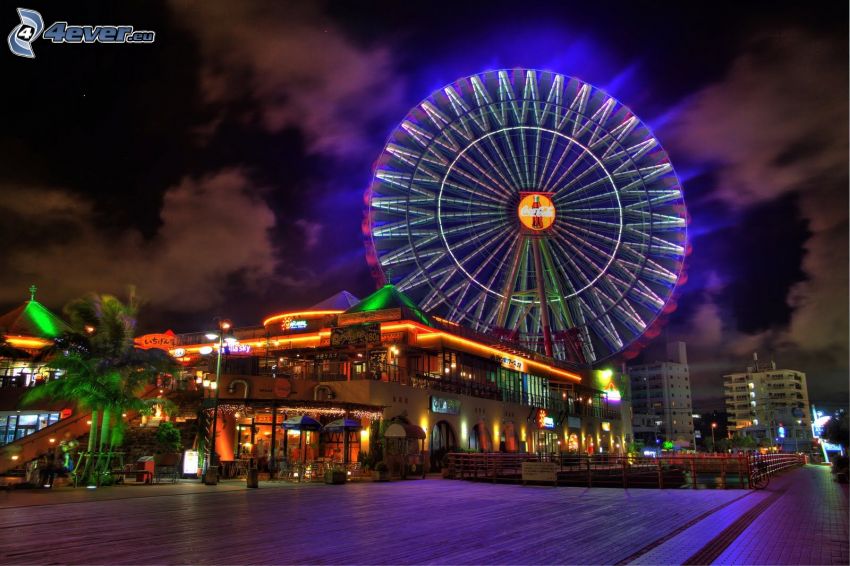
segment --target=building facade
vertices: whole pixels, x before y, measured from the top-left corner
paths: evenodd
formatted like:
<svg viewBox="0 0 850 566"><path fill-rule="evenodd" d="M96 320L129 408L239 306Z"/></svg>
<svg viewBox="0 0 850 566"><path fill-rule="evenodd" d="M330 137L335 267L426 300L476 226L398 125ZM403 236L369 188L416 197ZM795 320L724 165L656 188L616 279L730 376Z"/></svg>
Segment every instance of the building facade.
<svg viewBox="0 0 850 566"><path fill-rule="evenodd" d="M685 342L671 342L666 346L666 357L655 362L629 366L627 372L630 376L634 417L634 427L635 437L643 441L646 446L653 446L667 441L680 448L694 447L694 431L691 392Z"/></svg>
<svg viewBox="0 0 850 566"><path fill-rule="evenodd" d="M808 451L812 440L810 408L805 373L797 370L777 369L775 362L761 365L755 352L753 362L744 372L723 375L726 409L729 416L728 427L733 434L753 437L763 444L780 447L785 452Z"/></svg>
<svg viewBox="0 0 850 566"><path fill-rule="evenodd" d="M55 338L68 329L67 324L35 300L35 287L31 287L30 299L0 317L0 405L0 446L19 440L54 424L71 413L71 408L60 402L42 402L35 406L21 406L21 399L25 392L36 385L58 377L57 372L47 367L45 352L51 348Z"/></svg>
<svg viewBox="0 0 850 566"><path fill-rule="evenodd" d="M421 466L438 470L443 454L455 450L554 453L623 453L632 439L628 383L612 371L589 371L428 315L390 284L349 308L333 308L333 300L302 311L270 315L259 327L235 329L224 351L220 384L216 386L219 412L215 449L222 461L235 459L248 447L252 455L266 456L272 461L339 457L339 445L323 434L282 434L277 427L285 419L307 414L322 421L343 416L358 420L363 429L345 446L352 460L389 445L381 435L386 423L401 422L425 434ZM179 335L172 353L199 383L214 380L218 345L200 333Z"/></svg>

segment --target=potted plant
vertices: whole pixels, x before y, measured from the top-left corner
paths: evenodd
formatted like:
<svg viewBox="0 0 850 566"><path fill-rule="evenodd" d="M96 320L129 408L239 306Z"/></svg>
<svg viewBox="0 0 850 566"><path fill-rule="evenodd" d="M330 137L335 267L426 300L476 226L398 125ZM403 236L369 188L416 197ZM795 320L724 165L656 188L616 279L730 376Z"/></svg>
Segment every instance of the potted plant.
<svg viewBox="0 0 850 566"><path fill-rule="evenodd" d="M389 468L386 462L382 461L376 464L373 474L373 479L376 481L389 481L390 477L389 472Z"/></svg>
<svg viewBox="0 0 850 566"><path fill-rule="evenodd" d="M156 452L154 459L156 470L157 477L168 476L174 481L181 475L179 467L181 456L182 445L180 432L170 421L164 421L159 424L156 433Z"/></svg>
<svg viewBox="0 0 850 566"><path fill-rule="evenodd" d="M341 467L335 466L327 469L324 474L324 482L327 484L344 484L347 479L347 475L346 470Z"/></svg>
<svg viewBox="0 0 850 566"><path fill-rule="evenodd" d="M447 452L443 454L440 460L441 468L441 472L442 478L447 479L451 477L450 473L449 464L449 453Z"/></svg>

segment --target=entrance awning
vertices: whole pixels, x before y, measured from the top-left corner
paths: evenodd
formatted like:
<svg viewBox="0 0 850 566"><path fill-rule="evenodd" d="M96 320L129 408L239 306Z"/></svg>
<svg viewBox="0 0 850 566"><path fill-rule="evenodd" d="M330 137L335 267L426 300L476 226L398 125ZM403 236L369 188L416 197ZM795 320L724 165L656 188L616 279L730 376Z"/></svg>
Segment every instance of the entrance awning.
<svg viewBox="0 0 850 566"><path fill-rule="evenodd" d="M310 431L317 431L321 429L322 425L314 419L305 415L301 415L286 420L281 424L282 428L289 430Z"/></svg>
<svg viewBox="0 0 850 566"><path fill-rule="evenodd" d="M394 423L387 428L384 434L385 438L405 438L426 439L426 432L420 427L410 424Z"/></svg>
<svg viewBox="0 0 850 566"><path fill-rule="evenodd" d="M329 432L352 431L360 430L363 428L359 420L347 419L337 419L324 426L323 431Z"/></svg>

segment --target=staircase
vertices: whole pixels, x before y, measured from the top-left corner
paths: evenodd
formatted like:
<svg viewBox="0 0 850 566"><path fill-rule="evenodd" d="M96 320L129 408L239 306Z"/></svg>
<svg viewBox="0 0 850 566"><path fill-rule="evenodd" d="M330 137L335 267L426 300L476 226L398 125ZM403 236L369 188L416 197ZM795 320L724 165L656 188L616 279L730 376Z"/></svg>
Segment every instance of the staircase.
<svg viewBox="0 0 850 566"><path fill-rule="evenodd" d="M4 446L0 450L0 474L5 474L14 469L23 466L27 463L38 458L57 446L63 440L79 439L87 435L90 429L88 422L92 416L90 411L80 411L79 412L61 420L54 424ZM159 392L157 385L150 385L142 392L141 397L145 399ZM84 449L86 445L81 442L80 446ZM49 441L54 438L54 442ZM13 456L18 456L14 460Z"/></svg>

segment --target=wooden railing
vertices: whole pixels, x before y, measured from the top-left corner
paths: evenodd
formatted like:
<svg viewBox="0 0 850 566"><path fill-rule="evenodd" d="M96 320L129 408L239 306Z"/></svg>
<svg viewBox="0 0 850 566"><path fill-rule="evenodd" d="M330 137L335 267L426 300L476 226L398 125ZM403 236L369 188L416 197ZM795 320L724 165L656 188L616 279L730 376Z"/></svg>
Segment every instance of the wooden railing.
<svg viewBox="0 0 850 566"><path fill-rule="evenodd" d="M794 454L736 454L694 454L653 457L594 454L456 453L447 455L449 478L505 482L522 482L522 462L550 462L554 471L554 484L593 487L701 488L706 487L729 488L752 488L752 474L757 464L761 462L761 469L771 476L806 463L805 456Z"/></svg>

